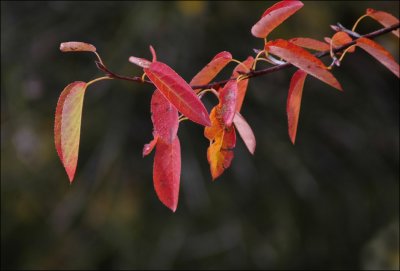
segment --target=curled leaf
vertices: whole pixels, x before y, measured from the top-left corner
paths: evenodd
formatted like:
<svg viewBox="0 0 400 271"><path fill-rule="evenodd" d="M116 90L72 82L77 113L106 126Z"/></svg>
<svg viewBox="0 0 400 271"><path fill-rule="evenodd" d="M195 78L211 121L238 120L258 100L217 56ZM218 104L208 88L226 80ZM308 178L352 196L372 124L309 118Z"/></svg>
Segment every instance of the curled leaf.
<svg viewBox="0 0 400 271"><path fill-rule="evenodd" d="M295 0L293 1L282 1L275 4L266 10L259 21L252 27L251 32L254 36L259 38L263 38L267 37L269 33L273 30L289 17L302 8L304 4L300 1Z"/></svg>
<svg viewBox="0 0 400 271"><path fill-rule="evenodd" d="M153 172L153 181L155 190L157 195L161 202L174 212L175 212L178 204L180 180L181 166L181 161L180 144L179 139L177 136L172 143L165 142L161 139L158 140L156 146L156 151L154 159Z"/></svg>
<svg viewBox="0 0 400 271"><path fill-rule="evenodd" d="M54 130L55 142L55 146L60 159L66 171L71 183L73 181L77 165L79 148L80 134L82 114L83 101L87 83L78 81L70 84L63 90L59 98L56 109Z"/></svg>
<svg viewBox="0 0 400 271"><path fill-rule="evenodd" d="M144 145L142 155L144 156L142 157L149 155L152 151L156 145L158 140L158 136L156 135L149 143Z"/></svg>
<svg viewBox="0 0 400 271"><path fill-rule="evenodd" d="M236 80L231 80L226 83L222 90L220 90L219 95L222 119L224 123L224 125L228 127L232 125L232 123L236 110L236 105L238 89L238 85Z"/></svg>
<svg viewBox="0 0 400 271"><path fill-rule="evenodd" d="M194 76L190 82L190 85L194 86L197 85L204 85L209 83L232 59L232 54L226 51L222 52L218 53L207 65Z"/></svg>
<svg viewBox="0 0 400 271"><path fill-rule="evenodd" d="M64 42L60 44L60 51L65 52L76 52L83 51L92 52L96 52L96 47L91 44L86 43L82 42L70 41L72 42Z"/></svg>
<svg viewBox="0 0 400 271"><path fill-rule="evenodd" d="M152 96L151 103L151 110L152 116L151 116L154 128L154 134L160 137L164 141L168 143L172 143L176 137L179 124L178 118L179 118L178 112L176 108L169 102L159 90L155 90Z"/></svg>
<svg viewBox="0 0 400 271"><path fill-rule="evenodd" d="M129 58L129 62L130 62L142 68L149 68L152 62L149 61L149 60L142 58L140 58L132 56L130 57Z"/></svg>
<svg viewBox="0 0 400 271"><path fill-rule="evenodd" d="M393 25L399 23L399 21L396 17L389 13L382 11L375 10L371 8L368 8L366 11L366 15L367 15L377 21L385 27L388 27ZM392 31L392 33L398 37L400 37L399 34L399 29L397 29Z"/></svg>
<svg viewBox="0 0 400 271"><path fill-rule="evenodd" d="M159 62L152 62L150 66L144 69L147 76L157 88L168 100L171 103L184 115L191 120L205 126L211 125L207 111L203 104L193 91L189 84L172 69L166 64Z"/></svg>
<svg viewBox="0 0 400 271"><path fill-rule="evenodd" d="M399 77L399 65L395 60L393 56L383 47L377 43L369 39L363 37L358 39L357 38L356 45L366 51L392 72L398 77Z"/></svg>
<svg viewBox="0 0 400 271"><path fill-rule="evenodd" d="M288 41L290 42L300 47L301 47L317 51L328 51L330 48L329 44L326 43L321 41L310 38L305 38L300 37L296 38L293 38Z"/></svg>
<svg viewBox="0 0 400 271"><path fill-rule="evenodd" d="M281 39L278 39L273 41L268 42L265 46L265 50L270 53L276 55L320 80L326 83L339 90L343 90L340 84L337 80L326 68L322 61L304 49L285 40Z"/></svg>
<svg viewBox="0 0 400 271"><path fill-rule="evenodd" d="M307 73L301 70L297 70L293 75L291 79L288 96L287 101L287 106L288 128L290 138L293 144L295 144L296 135L297 131L299 115L300 111L302 94L303 90L304 83Z"/></svg>
<svg viewBox="0 0 400 271"><path fill-rule="evenodd" d="M236 113L234 117L233 122L237 131L238 131L245 144L247 148L251 154L255 154L254 153L256 146L256 140L253 132L250 126L244 118L239 112L236 112Z"/></svg>

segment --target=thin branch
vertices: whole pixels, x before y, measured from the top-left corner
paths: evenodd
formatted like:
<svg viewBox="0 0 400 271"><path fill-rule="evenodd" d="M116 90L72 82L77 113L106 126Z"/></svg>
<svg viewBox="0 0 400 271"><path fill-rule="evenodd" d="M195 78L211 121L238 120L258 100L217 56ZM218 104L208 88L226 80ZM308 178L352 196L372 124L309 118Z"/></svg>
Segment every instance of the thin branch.
<svg viewBox="0 0 400 271"><path fill-rule="evenodd" d="M98 68L111 78L135 82L139 83L154 84L150 81L146 80L142 80L142 78L137 76L131 77L119 75L111 71L101 63L97 61L95 61ZM289 63L284 63L286 64L279 65L264 69L258 70L256 71L252 70L246 73L239 73L242 75L246 75L247 78L252 78L268 74L284 69L294 66ZM372 39L397 29L400 27L400 22L392 26L380 29L362 36L363 37ZM208 89L213 88L215 89L227 83L228 81L237 79L236 76L228 79L214 82L204 85L200 85L190 86L194 89ZM356 40L352 41L334 49L333 50L334 53L343 51L350 46L356 44ZM314 54L317 58L321 58L326 56L330 54L329 50L325 51Z"/></svg>

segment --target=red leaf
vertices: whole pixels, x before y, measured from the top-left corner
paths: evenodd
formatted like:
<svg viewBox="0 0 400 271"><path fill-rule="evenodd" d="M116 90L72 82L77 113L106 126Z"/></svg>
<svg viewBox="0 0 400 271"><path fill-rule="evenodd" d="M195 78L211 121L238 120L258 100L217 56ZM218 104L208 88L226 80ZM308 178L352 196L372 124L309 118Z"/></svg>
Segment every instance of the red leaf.
<svg viewBox="0 0 400 271"><path fill-rule="evenodd" d="M54 132L56 149L60 159L66 171L71 183L73 181L76 169L78 158L80 135L82 112L83 101L86 88L86 83L77 81L70 84L63 90L59 98L56 109Z"/></svg>
<svg viewBox="0 0 400 271"><path fill-rule="evenodd" d="M204 134L210 141L210 145L207 151L207 158L209 162L212 179L214 180L218 177L229 167L234 156L233 152L236 142L236 135L235 130L233 126L229 127L224 127L222 122L220 109L220 105L216 105L212 110L210 116L212 122L212 126L205 128Z"/></svg>
<svg viewBox="0 0 400 271"><path fill-rule="evenodd" d="M219 95L222 119L225 125L225 126L229 127L233 124L232 123L235 113L237 97L238 87L237 82L236 80L232 80L227 82L222 90L220 90Z"/></svg>
<svg viewBox="0 0 400 271"><path fill-rule="evenodd" d="M304 49L285 40L279 39L277 40L268 42L265 46L265 50L268 52L278 56L302 70L324 82L339 90L343 90L340 84L336 79L326 68L323 62L309 52Z"/></svg>
<svg viewBox="0 0 400 271"><path fill-rule="evenodd" d="M65 52L74 52L83 51L96 52L96 47L91 44L80 42L70 41L72 42L64 42L60 44L60 51Z"/></svg>
<svg viewBox="0 0 400 271"><path fill-rule="evenodd" d="M143 157L149 155L152 151L156 145L158 140L158 135L157 135L155 136L154 136L153 140L149 142L150 143L144 145L143 152L142 151Z"/></svg>
<svg viewBox="0 0 400 271"><path fill-rule="evenodd" d="M384 26L387 27L391 26L395 24L399 23L399 20L391 14L386 12L382 11L375 10L371 8L369 8L366 10L366 14L370 17L377 21ZM396 29L391 32L398 37L399 37L399 29Z"/></svg>
<svg viewBox="0 0 400 271"><path fill-rule="evenodd" d="M319 51L325 51L330 50L330 48L329 44L326 43L321 41L310 38L305 38L299 37L297 38L293 38L288 41L298 46L309 49Z"/></svg>
<svg viewBox="0 0 400 271"><path fill-rule="evenodd" d="M244 99L246 93L249 80L245 79L238 82L238 91L236 103L236 112L240 112ZM241 63L243 64L238 64L234 70L232 74L232 77L237 77L241 74L238 72L249 72L254 62L254 58L250 55L246 60Z"/></svg>
<svg viewBox="0 0 400 271"><path fill-rule="evenodd" d="M172 143L176 137L179 124L178 118L179 118L177 109L169 102L159 90L155 90L152 97L151 102L151 106L152 120L154 128L154 134L159 136L162 140L168 143Z"/></svg>
<svg viewBox="0 0 400 271"><path fill-rule="evenodd" d="M387 68L391 71L398 77L399 77L399 65L395 60L393 56L383 47L377 43L369 39L363 37L358 39L357 38L356 45L363 49L371 55Z"/></svg>
<svg viewBox="0 0 400 271"><path fill-rule="evenodd" d="M152 62L149 68L144 69L145 73L157 88L180 112L191 120L205 126L211 125L207 110L188 84L188 83L166 64L159 62Z"/></svg>
<svg viewBox="0 0 400 271"><path fill-rule="evenodd" d="M251 154L255 154L254 153L256 146L256 140L253 132L251 128L242 115L238 112L236 112L233 122L236 128L244 142L247 148Z"/></svg>
<svg viewBox="0 0 400 271"><path fill-rule="evenodd" d="M351 37L345 32L341 31L335 33L332 38L331 41L334 48L337 47L339 47L343 45L353 41ZM348 52L351 53L355 51L355 47L353 47L349 49Z"/></svg>
<svg viewBox="0 0 400 271"><path fill-rule="evenodd" d="M294 74L291 79L288 96L287 100L287 104L288 128L290 138L293 144L295 144L296 135L297 131L299 115L300 111L302 94L303 90L304 83L307 73L301 70L297 70Z"/></svg>
<svg viewBox="0 0 400 271"><path fill-rule="evenodd" d="M299 10L304 4L300 1L294 0L296 1L282 1L275 4L266 10L259 21L252 27L251 32L255 37L264 38L274 29L289 17Z"/></svg>
<svg viewBox="0 0 400 271"><path fill-rule="evenodd" d="M224 51L217 54L205 67L194 76L190 82L190 85L194 86L197 85L204 85L209 83L232 59L232 54L226 51Z"/></svg>
<svg viewBox="0 0 400 271"><path fill-rule="evenodd" d="M180 142L177 136L171 144L159 139L156 146L156 151L154 159L153 172L153 177L154 187L158 197L162 203L174 212L175 212L178 204L180 180L181 165Z"/></svg>

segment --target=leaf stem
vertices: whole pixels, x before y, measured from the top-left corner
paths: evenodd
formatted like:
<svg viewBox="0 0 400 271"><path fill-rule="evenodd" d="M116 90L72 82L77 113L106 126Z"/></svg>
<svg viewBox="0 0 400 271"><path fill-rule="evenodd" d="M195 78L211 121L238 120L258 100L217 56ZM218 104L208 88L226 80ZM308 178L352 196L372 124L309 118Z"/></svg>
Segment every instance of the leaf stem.
<svg viewBox="0 0 400 271"><path fill-rule="evenodd" d="M104 76L104 77L97 78L90 81L86 84L86 88L87 87L96 82L103 80L107 80L114 79L108 76Z"/></svg>

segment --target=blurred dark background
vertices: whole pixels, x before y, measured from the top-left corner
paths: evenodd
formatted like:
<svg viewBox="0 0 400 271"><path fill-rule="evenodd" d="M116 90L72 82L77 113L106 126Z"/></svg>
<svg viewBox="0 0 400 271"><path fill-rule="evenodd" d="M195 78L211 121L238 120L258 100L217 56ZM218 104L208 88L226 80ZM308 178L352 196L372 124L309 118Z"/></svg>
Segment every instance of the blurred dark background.
<svg viewBox="0 0 400 271"><path fill-rule="evenodd" d="M149 109L152 87L121 81L103 81L89 88L85 97L79 158L76 179L71 186L56 153L53 138L54 113L59 94L66 85L77 80L87 81L103 75L94 66L94 55L88 53L64 54L59 51L60 41L84 41L94 44L108 66L119 74L140 75L140 69L127 62L129 55L150 58L148 47L151 43L157 51L159 60L171 66L188 81L218 52L228 50L239 60L244 60L256 48L261 48L263 41L252 37L250 28L273 2L79 2L1 2L1 269L147 269L151 268L230 269L295 269L399 268L399 80L388 70L360 49L348 56L334 73L344 88L343 94L310 76L306 79L296 145L292 147L287 133L286 104L287 91L293 68L251 80L242 113L253 128L257 139L255 156L250 155L239 138L232 167L212 183L206 158L207 141L200 126L189 122L182 123L179 132L182 148L182 169L180 199L175 215L160 203L153 189L152 178L153 154L142 159L142 146L151 139L152 128ZM351 1L319 2L307 1L302 9L272 33L270 39L302 36L320 39L333 35L329 25L339 22L350 28L367 7L390 12L398 17L399 1ZM387 34L376 39L399 60L399 41L393 34ZM360 24L359 33L366 33L381 28L379 24L368 18ZM208 95L204 100L208 109L217 101ZM235 65L231 64L218 78L225 78ZM259 68L268 66L260 61Z"/></svg>

